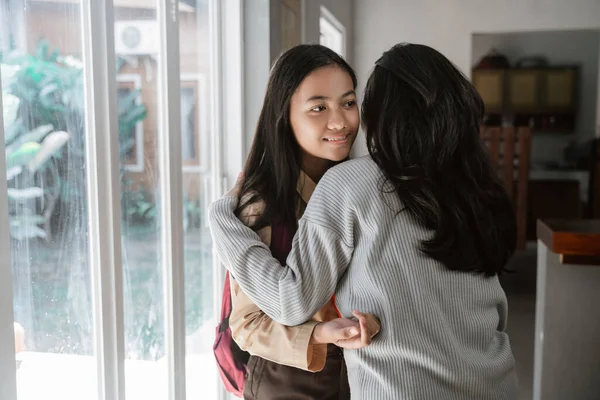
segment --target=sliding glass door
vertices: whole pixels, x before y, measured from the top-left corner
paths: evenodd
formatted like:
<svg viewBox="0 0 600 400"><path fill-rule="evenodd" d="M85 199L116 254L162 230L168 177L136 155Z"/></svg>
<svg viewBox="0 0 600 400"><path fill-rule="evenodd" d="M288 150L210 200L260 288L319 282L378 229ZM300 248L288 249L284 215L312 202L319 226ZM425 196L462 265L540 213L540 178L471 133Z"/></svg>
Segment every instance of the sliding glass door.
<svg viewBox="0 0 600 400"><path fill-rule="evenodd" d="M224 399L214 365L212 348L222 273L214 259L206 218L207 207L222 187L221 109L222 75L222 23L227 17L219 0L0 0L0 60L3 115L0 125L0 144L4 145L0 165L0 398L8 400L55 399L91 400L148 399Z"/></svg>

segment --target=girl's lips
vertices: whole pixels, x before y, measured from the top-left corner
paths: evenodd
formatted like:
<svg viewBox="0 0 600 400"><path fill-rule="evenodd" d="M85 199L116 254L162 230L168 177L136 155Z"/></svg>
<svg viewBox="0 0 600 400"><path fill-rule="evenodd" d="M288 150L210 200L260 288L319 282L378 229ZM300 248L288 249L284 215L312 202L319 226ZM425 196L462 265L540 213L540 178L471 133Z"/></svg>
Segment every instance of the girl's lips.
<svg viewBox="0 0 600 400"><path fill-rule="evenodd" d="M328 143L335 144L344 144L348 143L348 138L349 140L350 135L348 132L347 134L339 136L327 138L322 139Z"/></svg>

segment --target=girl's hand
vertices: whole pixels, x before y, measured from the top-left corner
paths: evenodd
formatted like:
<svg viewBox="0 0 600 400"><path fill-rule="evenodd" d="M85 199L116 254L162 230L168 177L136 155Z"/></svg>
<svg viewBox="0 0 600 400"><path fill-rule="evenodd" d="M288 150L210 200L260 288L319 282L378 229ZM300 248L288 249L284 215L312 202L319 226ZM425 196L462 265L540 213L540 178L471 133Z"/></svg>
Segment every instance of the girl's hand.
<svg viewBox="0 0 600 400"><path fill-rule="evenodd" d="M341 340L346 340L354 338L360 335L360 323L352 319L342 318L338 318L333 320L325 322L321 322L315 326L310 341L311 344L323 344L336 343Z"/></svg>
<svg viewBox="0 0 600 400"><path fill-rule="evenodd" d="M363 348L371 344L373 339L379 332L381 328L380 322L378 318L372 314L364 314L356 310L352 312L359 322L361 332L359 336L336 343L339 347L347 349L358 349Z"/></svg>
<svg viewBox="0 0 600 400"><path fill-rule="evenodd" d="M379 333L380 329L380 323L377 317L371 314L364 314L354 310L353 314L358 320L344 318L340 318L318 324L313 332L311 339L311 344L319 344L332 343L344 349L358 349L363 348L371 344L373 337Z"/></svg>

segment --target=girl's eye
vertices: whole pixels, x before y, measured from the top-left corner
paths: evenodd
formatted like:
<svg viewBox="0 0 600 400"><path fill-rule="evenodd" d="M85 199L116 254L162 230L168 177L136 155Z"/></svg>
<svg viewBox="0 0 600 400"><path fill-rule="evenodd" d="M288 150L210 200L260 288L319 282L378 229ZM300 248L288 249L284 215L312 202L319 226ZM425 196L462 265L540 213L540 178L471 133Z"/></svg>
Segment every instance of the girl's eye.
<svg viewBox="0 0 600 400"><path fill-rule="evenodd" d="M345 103L345 106L348 108L354 107L356 105L356 101L354 100L352 100Z"/></svg>
<svg viewBox="0 0 600 400"><path fill-rule="evenodd" d="M326 109L325 108L324 106L318 106L313 108L312 107L311 111L320 112Z"/></svg>

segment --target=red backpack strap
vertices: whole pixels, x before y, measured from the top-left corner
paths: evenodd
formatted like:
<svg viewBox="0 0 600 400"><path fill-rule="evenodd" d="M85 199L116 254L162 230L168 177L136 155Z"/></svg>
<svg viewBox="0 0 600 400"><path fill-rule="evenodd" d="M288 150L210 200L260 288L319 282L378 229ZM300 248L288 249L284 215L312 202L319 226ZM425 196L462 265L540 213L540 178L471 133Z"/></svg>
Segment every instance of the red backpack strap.
<svg viewBox="0 0 600 400"><path fill-rule="evenodd" d="M221 313L220 317L219 332L223 332L225 330L229 328L229 319L232 312L232 305L230 283L230 274L228 270L226 273L222 299Z"/></svg>
<svg viewBox="0 0 600 400"><path fill-rule="evenodd" d="M229 320L232 310L232 301L230 289L230 275L227 271L225 278L222 300L221 315L221 320L217 326L213 350L219 374L227 391L239 397L243 396L245 378L247 371L247 364L250 356L249 353L242 351L232 338L232 333L229 324Z"/></svg>

